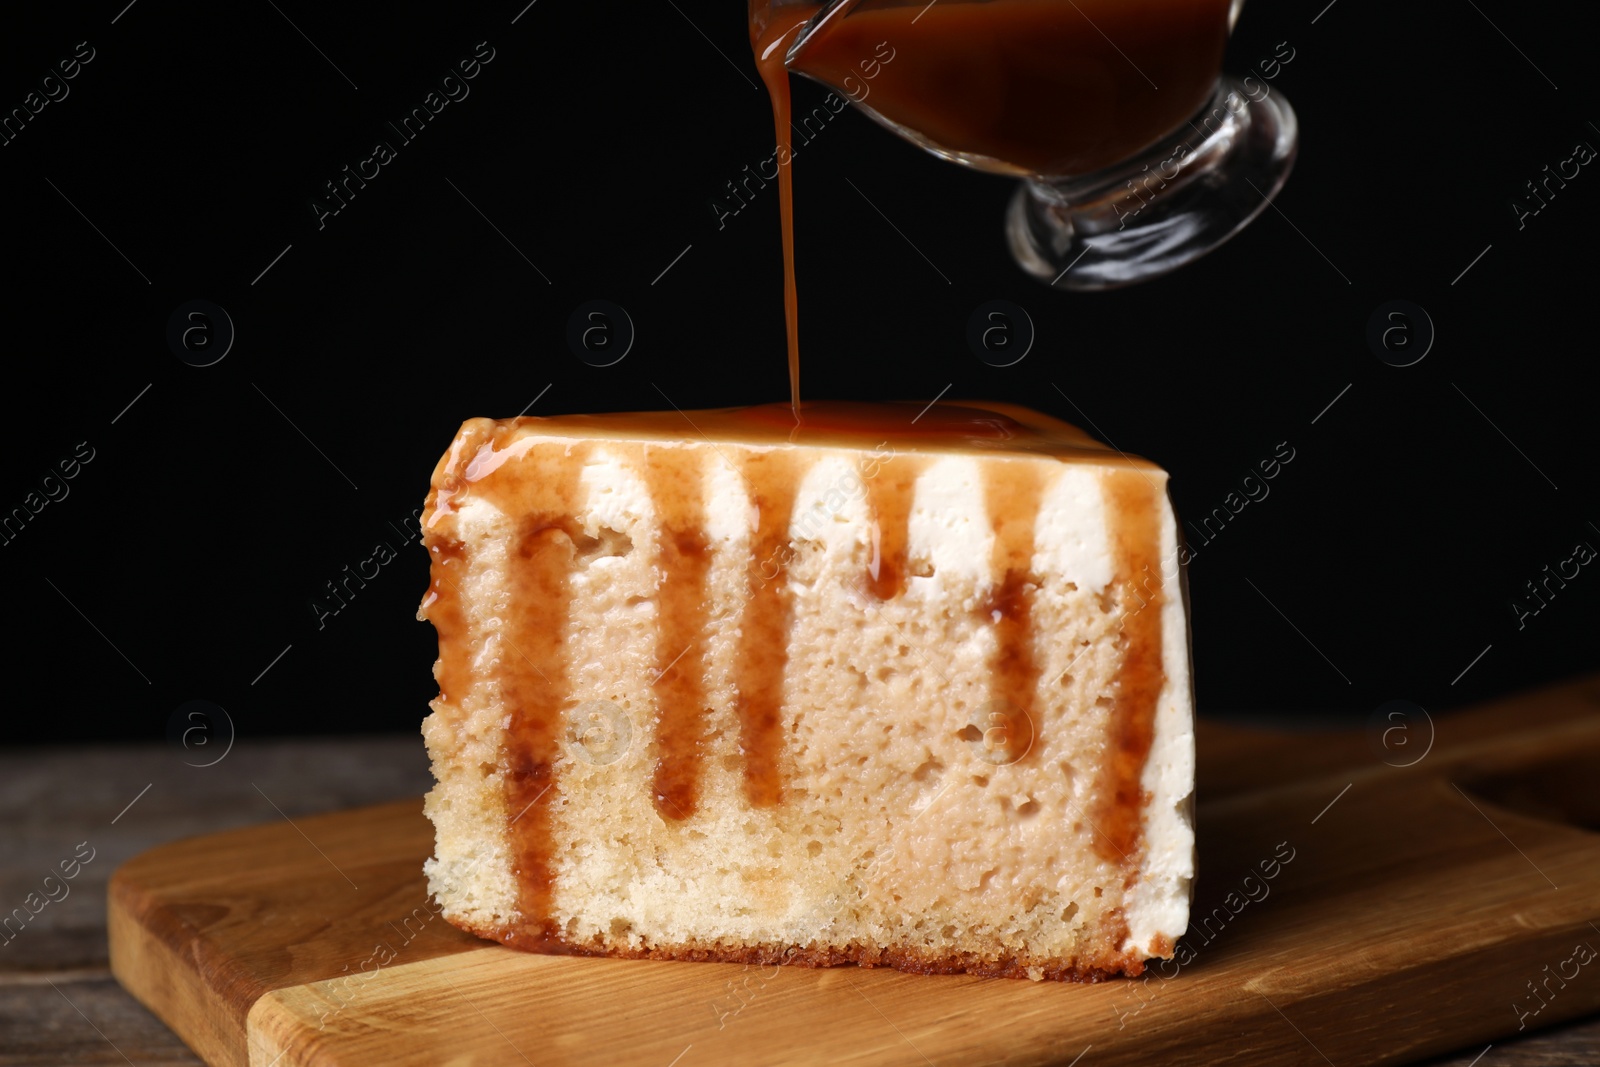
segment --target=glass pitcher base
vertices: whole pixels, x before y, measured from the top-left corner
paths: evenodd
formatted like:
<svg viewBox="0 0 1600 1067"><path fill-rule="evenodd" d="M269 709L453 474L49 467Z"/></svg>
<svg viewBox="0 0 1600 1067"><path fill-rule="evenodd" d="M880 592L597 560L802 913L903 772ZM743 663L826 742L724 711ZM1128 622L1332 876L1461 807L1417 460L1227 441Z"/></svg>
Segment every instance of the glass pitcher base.
<svg viewBox="0 0 1600 1067"><path fill-rule="evenodd" d="M1132 159L1092 175L1067 179L1024 181L1010 202L1005 227L1013 256L1024 270L1057 289L1084 291L1116 288L1162 276L1223 244L1258 215L1282 186L1293 164L1299 140L1295 112L1281 93L1271 91L1252 102L1241 83L1224 75L1213 98L1184 128Z"/></svg>

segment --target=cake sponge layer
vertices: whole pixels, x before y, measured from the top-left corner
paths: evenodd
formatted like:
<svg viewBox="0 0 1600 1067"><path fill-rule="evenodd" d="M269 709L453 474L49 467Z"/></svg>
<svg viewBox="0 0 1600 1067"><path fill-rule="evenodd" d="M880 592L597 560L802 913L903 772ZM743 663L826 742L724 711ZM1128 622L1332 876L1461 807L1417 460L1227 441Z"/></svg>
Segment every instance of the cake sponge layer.
<svg viewBox="0 0 1600 1067"><path fill-rule="evenodd" d="M438 783L426 802L438 839L426 872L448 920L481 935L535 950L768 962L888 964L910 970L1085 978L1140 971L1149 956L1167 956L1186 925L1193 866L1193 744L1188 647L1177 535L1161 469L1103 448L1070 427L1019 408L946 409L919 429L914 408L840 409L797 432L779 410L466 422L437 469L423 522L434 574L422 612L440 630L439 693L424 728Z"/></svg>

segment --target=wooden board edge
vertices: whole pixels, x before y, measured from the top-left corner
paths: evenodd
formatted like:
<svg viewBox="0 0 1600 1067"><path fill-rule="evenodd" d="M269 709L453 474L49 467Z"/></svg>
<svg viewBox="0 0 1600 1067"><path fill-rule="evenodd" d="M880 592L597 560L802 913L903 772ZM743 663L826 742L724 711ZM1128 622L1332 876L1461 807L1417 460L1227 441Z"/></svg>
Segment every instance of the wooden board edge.
<svg viewBox="0 0 1600 1067"><path fill-rule="evenodd" d="M202 1059L218 1067L242 1067L248 1060L246 1019L251 1006L270 988L229 955L227 946L209 939L203 931L194 928L172 904L190 901L208 885L189 877L176 886L167 870L170 864L213 852L220 837L243 841L254 835L284 834L288 826L271 821L176 839L154 846L124 861L113 873L107 888L107 936L112 975L125 990L160 1019ZM387 822L396 818L422 820L423 794L307 816L295 831L317 833L325 826L365 816ZM233 876L220 866L214 882L225 886Z"/></svg>
<svg viewBox="0 0 1600 1067"><path fill-rule="evenodd" d="M1190 1002L1197 993L1172 992L1174 1007L1142 1028L1137 1013L1112 1032L1087 1033L1066 1022L1059 1034L1040 1031L1026 1048L1012 1031L979 1039L968 1020L955 1020L941 1059L979 1063L1002 1057L1019 1065L1055 1063L1067 1039L1094 1047L1095 1062L1105 1067L1144 1065L1154 1060L1176 1067L1210 1067L1228 1055L1267 1065L1321 1062L1397 1065L1518 1034L1513 998L1523 979L1537 979L1572 953L1574 943L1600 944L1586 923L1572 920L1523 941L1510 938L1473 946L1340 987L1297 993L1293 976L1276 967L1239 984L1237 999L1203 1008ZM309 998L320 1005L339 1002L328 981L287 987L263 995L251 1009L247 1023L250 1067L363 1067L372 1047L359 1032L360 1011L345 1017L341 1026L362 1049L341 1048L337 1032L323 1039L304 1007ZM399 1027L410 1041L387 1058L390 1067L432 1065L447 1050L470 1055L474 1033L500 1053L505 1041L526 1050L536 1062L567 1061L548 1048L540 1050L514 1041L525 1036L514 1024L479 1026L463 1014L464 1033L439 1036L432 1044L412 1026ZM1529 1033L1600 1010L1600 984L1561 990L1520 1032ZM396 966L390 977L406 987L428 987L429 973L461 968L460 955ZM911 1037L886 1064L920 1067L929 1026L897 1018ZM840 1063L841 1050L832 1046L785 1046L781 1063ZM631 1058L611 1048L590 1061L626 1067L660 1067L659 1049L641 1047ZM759 1034L755 1047L771 1048L773 1035ZM793 1032L802 1041L808 1032L803 1021ZM384 994L378 1003L393 1003L395 994ZM1407 1016L1423 1023L1408 1028ZM485 945L485 954L505 951ZM694 1038L686 1033L669 1044Z"/></svg>
<svg viewBox="0 0 1600 1067"><path fill-rule="evenodd" d="M1348 1042L1348 1032L1378 1023L1389 1040L1386 1048L1335 1046L1348 1062L1362 1058L1373 1067L1414 1063L1427 1058L1528 1033L1600 1011L1600 984L1592 981L1556 997L1519 1030L1514 1004L1517 991L1533 1002L1519 983L1543 977L1543 967L1554 967L1570 956L1576 942L1600 945L1587 923L1575 922L1524 940L1509 939L1472 949L1444 961L1430 961L1402 971L1396 976L1367 980L1341 990L1325 990L1275 1005L1286 1021L1293 1019L1306 1038L1332 1031ZM1429 1019L1425 1036L1405 1042L1406 1026L1394 1011L1401 1002L1409 1002L1408 1014ZM1290 1035L1296 1043L1309 1044L1299 1036Z"/></svg>
<svg viewBox="0 0 1600 1067"><path fill-rule="evenodd" d="M244 1040L248 1067L294 1067L311 1062L328 1063L327 1056L338 1052L315 1039L322 1027L295 1009L294 1002L309 994L317 996L320 1003L333 1004L341 1002L332 988L334 983L350 979L341 977L282 987L263 994L250 1009L246 1020ZM493 943L486 942L464 952L403 964L392 964L380 969L392 981L405 982L417 975L425 975L448 965L458 967L470 957L481 954L494 955L513 951Z"/></svg>
<svg viewBox="0 0 1600 1067"><path fill-rule="evenodd" d="M119 868L113 875L107 893L107 929L111 972L121 986L174 1032L196 1055L213 1067L245 1067L245 1020L229 1015L216 993L203 982L193 955L178 952L144 923L151 908Z"/></svg>

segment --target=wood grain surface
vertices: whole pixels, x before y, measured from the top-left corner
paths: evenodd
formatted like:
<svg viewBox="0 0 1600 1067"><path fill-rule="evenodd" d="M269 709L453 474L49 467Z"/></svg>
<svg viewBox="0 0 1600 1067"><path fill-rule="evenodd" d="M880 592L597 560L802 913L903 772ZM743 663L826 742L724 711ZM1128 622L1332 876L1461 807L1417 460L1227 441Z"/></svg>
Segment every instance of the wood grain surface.
<svg viewBox="0 0 1600 1067"><path fill-rule="evenodd" d="M334 815L295 819L158 848L124 865L112 883L110 939L116 976L210 1062L221 1064L496 1063L901 1063L977 1062L1114 1064L1159 1057L1174 1063L1401 1063L1455 1048L1460 1065L1530 1063L1550 1049L1507 1038L1600 1009L1600 961L1570 971L1577 943L1600 944L1600 807L1584 770L1600 762L1600 679L1588 679L1436 720L1410 724L1414 746L1398 756L1363 737L1262 736L1227 727L1202 730L1199 823L1202 872L1182 966L1092 987L849 969L817 970L529 956L465 938L431 913L419 870L431 837L416 800ZM1573 1040L1593 1042L1593 1027L1578 1027Z"/></svg>
<svg viewBox="0 0 1600 1067"><path fill-rule="evenodd" d="M418 736L238 742L222 761L206 768L217 752L156 745L78 745L4 749L0 756L0 907L7 915L43 886L43 879L87 840L96 857L81 867L66 896L43 907L10 940L0 939L0 1065L38 1067L90 1064L195 1065L203 1062L168 1028L112 980L108 960L106 888L112 872L124 861L157 845L199 834L417 795L432 781ZM226 737L210 741L225 748Z"/></svg>

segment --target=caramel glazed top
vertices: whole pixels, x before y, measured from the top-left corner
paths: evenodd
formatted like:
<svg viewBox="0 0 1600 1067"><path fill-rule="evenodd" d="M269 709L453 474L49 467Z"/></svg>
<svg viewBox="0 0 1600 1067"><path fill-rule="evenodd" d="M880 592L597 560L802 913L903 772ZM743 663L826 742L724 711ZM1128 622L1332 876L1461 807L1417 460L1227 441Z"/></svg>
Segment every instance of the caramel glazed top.
<svg viewBox="0 0 1600 1067"><path fill-rule="evenodd" d="M473 420L469 423L492 422L497 440L521 431L560 437L623 441L702 440L713 443L735 443L756 448L787 445L821 448L871 449L887 441L895 450L920 453L1023 452L1150 470L1160 469L1148 461L1113 450L1073 425L1019 405L982 401L959 401L948 403L893 402L879 403L821 401L803 403L798 419L788 403L714 409L564 415L552 417L525 416L503 420ZM434 474L433 487L471 460L453 449L441 461Z"/></svg>

